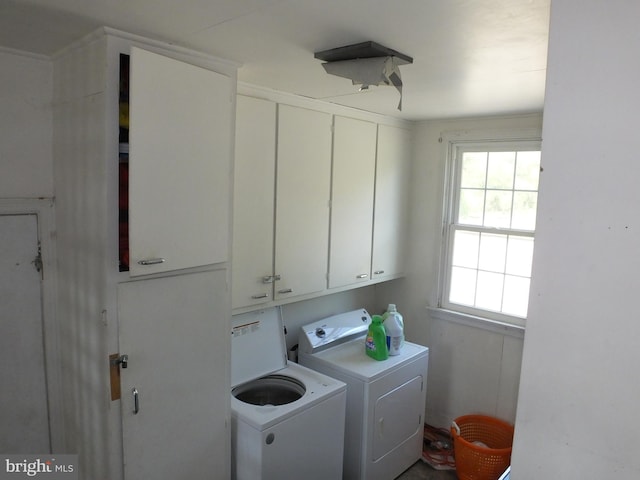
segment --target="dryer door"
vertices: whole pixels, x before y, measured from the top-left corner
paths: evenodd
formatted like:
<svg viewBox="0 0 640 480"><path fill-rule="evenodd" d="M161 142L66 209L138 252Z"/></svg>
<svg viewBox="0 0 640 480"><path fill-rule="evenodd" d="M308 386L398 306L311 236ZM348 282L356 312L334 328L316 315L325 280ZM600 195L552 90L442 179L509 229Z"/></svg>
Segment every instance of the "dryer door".
<svg viewBox="0 0 640 480"><path fill-rule="evenodd" d="M378 398L375 404L374 417L373 462L375 462L397 447L422 429L423 405L423 376L419 375Z"/></svg>

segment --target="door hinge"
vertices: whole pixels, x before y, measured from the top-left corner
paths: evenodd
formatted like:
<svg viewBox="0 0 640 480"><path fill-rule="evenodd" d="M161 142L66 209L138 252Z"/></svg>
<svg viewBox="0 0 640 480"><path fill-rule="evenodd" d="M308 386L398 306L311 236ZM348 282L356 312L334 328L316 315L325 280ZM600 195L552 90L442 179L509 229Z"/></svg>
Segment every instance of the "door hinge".
<svg viewBox="0 0 640 480"><path fill-rule="evenodd" d="M43 265L41 250L41 245L39 241L38 243L38 247L37 254L35 258L32 262L33 263L35 268L41 275L42 277Z"/></svg>

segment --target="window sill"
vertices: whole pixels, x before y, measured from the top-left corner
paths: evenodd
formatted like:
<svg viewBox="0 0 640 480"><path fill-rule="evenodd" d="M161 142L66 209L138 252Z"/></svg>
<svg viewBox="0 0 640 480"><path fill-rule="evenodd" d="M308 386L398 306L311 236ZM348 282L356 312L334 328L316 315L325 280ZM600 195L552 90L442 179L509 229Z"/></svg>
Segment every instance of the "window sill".
<svg viewBox="0 0 640 480"><path fill-rule="evenodd" d="M447 321L496 333L510 336L518 338L524 338L525 327L515 325L499 321L439 308L426 307L431 316L439 320Z"/></svg>

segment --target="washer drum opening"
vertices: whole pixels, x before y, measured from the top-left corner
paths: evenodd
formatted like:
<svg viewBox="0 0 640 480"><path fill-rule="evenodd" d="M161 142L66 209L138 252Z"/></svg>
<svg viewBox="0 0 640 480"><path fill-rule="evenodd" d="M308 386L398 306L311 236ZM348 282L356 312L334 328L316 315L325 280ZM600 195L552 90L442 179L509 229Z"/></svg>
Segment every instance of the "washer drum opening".
<svg viewBox="0 0 640 480"><path fill-rule="evenodd" d="M282 375L269 375L236 387L232 391L232 395L239 400L245 403L261 406L276 406L288 404L297 401L305 394L306 390L305 386L299 381L293 378Z"/></svg>

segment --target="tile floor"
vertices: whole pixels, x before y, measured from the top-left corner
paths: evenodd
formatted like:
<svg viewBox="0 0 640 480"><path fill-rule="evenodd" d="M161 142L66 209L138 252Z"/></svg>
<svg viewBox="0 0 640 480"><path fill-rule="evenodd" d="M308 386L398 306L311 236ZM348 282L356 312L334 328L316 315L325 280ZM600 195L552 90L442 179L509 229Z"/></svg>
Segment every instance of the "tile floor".
<svg viewBox="0 0 640 480"><path fill-rule="evenodd" d="M457 478L454 470L437 470L420 460L402 474L395 480L456 480Z"/></svg>

